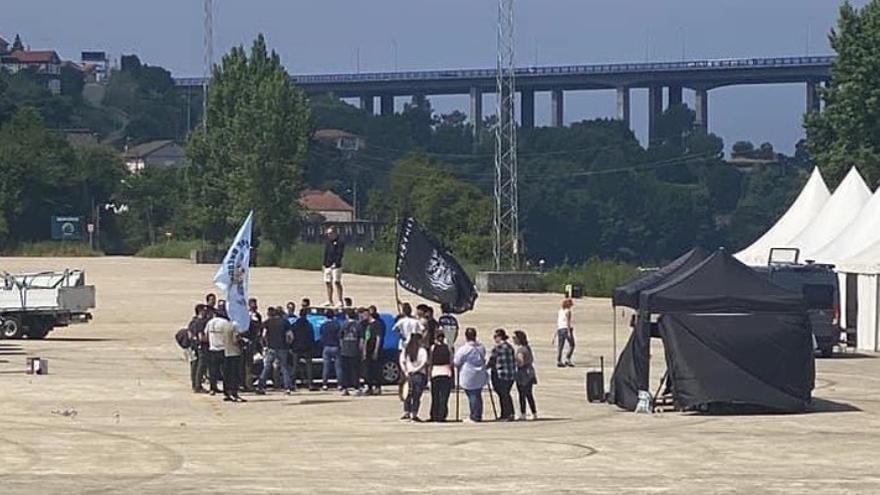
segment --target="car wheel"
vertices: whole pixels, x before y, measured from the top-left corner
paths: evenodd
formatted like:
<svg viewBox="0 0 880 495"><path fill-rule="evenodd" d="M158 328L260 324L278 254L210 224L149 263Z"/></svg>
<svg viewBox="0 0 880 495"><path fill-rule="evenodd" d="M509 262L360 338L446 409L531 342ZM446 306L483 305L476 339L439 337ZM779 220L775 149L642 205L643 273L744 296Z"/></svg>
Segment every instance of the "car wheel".
<svg viewBox="0 0 880 495"><path fill-rule="evenodd" d="M6 339L21 339L24 334L23 326L19 318L14 317L5 318L2 324L2 336Z"/></svg>
<svg viewBox="0 0 880 495"><path fill-rule="evenodd" d="M384 361L382 365L382 379L385 384L395 384L399 382L400 378L400 370L398 364L394 361Z"/></svg>

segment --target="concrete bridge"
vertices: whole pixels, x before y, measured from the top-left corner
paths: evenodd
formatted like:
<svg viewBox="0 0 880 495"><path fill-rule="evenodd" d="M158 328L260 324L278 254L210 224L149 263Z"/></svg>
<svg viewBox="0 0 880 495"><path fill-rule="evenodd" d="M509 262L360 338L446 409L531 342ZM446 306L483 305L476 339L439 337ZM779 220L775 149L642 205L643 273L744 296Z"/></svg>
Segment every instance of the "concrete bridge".
<svg viewBox="0 0 880 495"><path fill-rule="evenodd" d="M816 87L829 81L834 56L805 56L799 57L748 58L646 63L625 63L529 67L516 69L521 127L532 128L535 124L535 92L549 92L551 96L551 126L563 126L564 91L600 90L615 89L617 93L617 118L630 124L630 93L632 89L648 89L648 116L649 140L653 141L657 119L664 110L664 89L669 105L681 103L684 88L695 92L696 125L708 129L709 91L724 86L793 83L805 84L805 104L807 112L821 110ZM470 121L478 133L483 121L482 94L495 92L496 69L451 69L443 70L314 75L296 75L292 77L309 95L330 94L343 98L359 98L362 109L373 112L378 97L380 114L394 113L394 98L418 95L470 95ZM182 87L201 87L204 78L175 78L176 85Z"/></svg>

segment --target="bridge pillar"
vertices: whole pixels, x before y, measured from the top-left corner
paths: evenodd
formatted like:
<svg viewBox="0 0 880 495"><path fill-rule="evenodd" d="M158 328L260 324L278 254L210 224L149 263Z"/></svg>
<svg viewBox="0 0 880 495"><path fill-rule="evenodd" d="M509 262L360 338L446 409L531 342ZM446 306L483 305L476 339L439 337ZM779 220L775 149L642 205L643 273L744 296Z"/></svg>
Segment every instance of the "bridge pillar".
<svg viewBox="0 0 880 495"><path fill-rule="evenodd" d="M617 120L624 121L628 128L630 125L630 117L631 113L630 106L630 89L627 87L617 87L617 111L616 116Z"/></svg>
<svg viewBox="0 0 880 495"><path fill-rule="evenodd" d="M394 106L394 95L386 95L388 94L380 96L380 112L382 116L389 115L393 115L395 111Z"/></svg>
<svg viewBox="0 0 880 495"><path fill-rule="evenodd" d="M670 85L668 88L668 107L681 104L683 101L683 91L681 85Z"/></svg>
<svg viewBox="0 0 880 495"><path fill-rule="evenodd" d="M551 90L551 120L550 125L553 127L564 127L564 94L563 90Z"/></svg>
<svg viewBox="0 0 880 495"><path fill-rule="evenodd" d="M648 117L648 143L650 147L657 139L657 128L658 120L663 111L663 90L662 86L653 86L649 88L649 95L648 102L649 106Z"/></svg>
<svg viewBox="0 0 880 495"><path fill-rule="evenodd" d="M479 142L483 123L483 108L482 101L483 97L482 92L478 87L470 87L470 113L469 117L472 127L475 143Z"/></svg>
<svg viewBox="0 0 880 495"><path fill-rule="evenodd" d="M695 89L695 111L696 115L695 122L695 127L707 132L708 132L708 107L709 103L708 96L708 90L704 89Z"/></svg>
<svg viewBox="0 0 880 495"><path fill-rule="evenodd" d="M811 81L806 83L806 113L821 112L821 99L818 92L818 83Z"/></svg>
<svg viewBox="0 0 880 495"><path fill-rule="evenodd" d="M374 114L374 97L370 95L371 96L360 96L360 108L365 111L370 115Z"/></svg>
<svg viewBox="0 0 880 495"><path fill-rule="evenodd" d="M524 90L526 89L520 91L521 101L521 127L525 129L532 129L535 125L535 94L534 90Z"/></svg>

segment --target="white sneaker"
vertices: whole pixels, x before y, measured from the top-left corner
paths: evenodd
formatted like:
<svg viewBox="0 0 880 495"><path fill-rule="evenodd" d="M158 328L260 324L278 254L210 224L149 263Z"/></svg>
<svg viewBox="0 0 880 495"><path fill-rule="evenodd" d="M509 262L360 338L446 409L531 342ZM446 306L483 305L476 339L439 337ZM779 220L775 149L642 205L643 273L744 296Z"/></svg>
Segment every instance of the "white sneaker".
<svg viewBox="0 0 880 495"><path fill-rule="evenodd" d="M538 420L538 416L537 413L533 413L532 415L531 413L531 420L533 421Z"/></svg>
<svg viewBox="0 0 880 495"><path fill-rule="evenodd" d="M516 421L525 421L526 419L525 415L521 414L518 414L516 417Z"/></svg>

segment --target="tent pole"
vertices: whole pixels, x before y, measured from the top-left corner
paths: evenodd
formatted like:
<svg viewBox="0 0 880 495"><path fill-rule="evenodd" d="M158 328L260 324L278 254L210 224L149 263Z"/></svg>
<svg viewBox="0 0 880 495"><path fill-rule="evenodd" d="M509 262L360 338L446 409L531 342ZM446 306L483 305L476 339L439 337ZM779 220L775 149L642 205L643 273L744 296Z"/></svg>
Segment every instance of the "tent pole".
<svg viewBox="0 0 880 495"><path fill-rule="evenodd" d="M616 306L612 305L613 319L612 323L613 329L613 343L612 364L612 368L616 370L617 344L617 321Z"/></svg>

